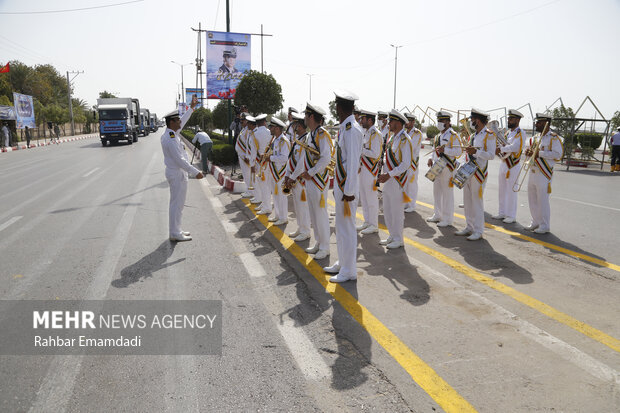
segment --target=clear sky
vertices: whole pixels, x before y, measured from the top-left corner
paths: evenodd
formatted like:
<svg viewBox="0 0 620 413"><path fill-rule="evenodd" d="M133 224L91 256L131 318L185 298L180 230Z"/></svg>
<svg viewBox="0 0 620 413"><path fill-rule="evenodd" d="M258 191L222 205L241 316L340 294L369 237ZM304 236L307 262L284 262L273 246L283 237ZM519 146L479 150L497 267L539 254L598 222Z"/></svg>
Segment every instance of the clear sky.
<svg viewBox="0 0 620 413"><path fill-rule="evenodd" d="M326 108L335 88L349 89L360 96L359 106L371 110L392 109L394 96L394 49L390 44L399 45L396 106L467 109L473 106L486 110L502 107L515 108L530 103L534 112L542 111L560 96L565 104L576 109L588 94L607 118L620 108L620 0L531 0L509 1L494 0L394 1L282 1L230 0L232 32L260 33L261 23L265 32L274 36L264 38L264 70L274 76L283 89L284 106L302 107L309 98L309 80L312 73L312 100ZM5 13L52 11L117 4L127 0L0 0L0 63L16 59L31 65L51 62L63 75L68 70L83 70L74 83L75 95L94 105L99 92L105 89L121 96L139 97L142 105L161 115L173 109L181 78L179 66L169 62L190 63L197 57L197 34L190 29L202 22L203 29L226 31L226 0L147 0L111 7L62 13L10 14ZM261 70L260 37L253 36L252 69ZM185 66L185 87L196 87L195 66ZM592 117L595 111L589 106L581 114Z"/></svg>

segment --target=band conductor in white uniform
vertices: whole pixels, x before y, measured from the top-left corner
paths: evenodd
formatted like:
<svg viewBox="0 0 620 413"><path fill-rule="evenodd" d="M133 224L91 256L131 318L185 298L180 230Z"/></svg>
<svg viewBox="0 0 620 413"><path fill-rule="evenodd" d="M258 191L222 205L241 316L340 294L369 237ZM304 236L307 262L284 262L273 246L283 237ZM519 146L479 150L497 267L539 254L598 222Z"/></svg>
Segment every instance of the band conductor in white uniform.
<svg viewBox="0 0 620 413"><path fill-rule="evenodd" d="M452 179L454 171L457 165L456 159L462 155L462 147L458 136L451 126L451 119L452 115L446 111L440 111L436 113L437 119L437 126L440 131L436 137L433 145L435 149L427 164L430 168L442 158L447 164L436 177L433 182L434 212L432 216L426 219L427 222L437 222L439 227L445 227L453 225L454 215L454 193Z"/></svg>
<svg viewBox="0 0 620 413"><path fill-rule="evenodd" d="M528 181L528 201L532 218L531 224L525 228L541 235L550 231L550 206L549 199L551 192L551 184L554 166L561 158L563 153L563 149L562 138L555 133L550 131L541 136L537 136L537 140L531 137L529 146L524 153L528 157L533 157L533 165L530 166ZM535 127L537 132L541 135L545 128L545 124L552 121L552 116L544 113L537 113ZM534 147L538 141L537 149Z"/></svg>
<svg viewBox="0 0 620 413"><path fill-rule="evenodd" d="M181 230L182 213L187 193L188 177L189 173L197 179L203 179L203 174L189 163L187 154L178 134L191 116L195 107L198 103L196 96L193 96L190 107L182 117L179 117L178 110L171 112L165 116L167 128L161 137L161 144L164 157L165 169L165 175L170 187L169 218L169 237L172 242L189 241L192 239L189 232Z"/></svg>
<svg viewBox="0 0 620 413"><path fill-rule="evenodd" d="M325 272L336 274L330 278L330 282L343 282L357 279L357 270L356 266L357 254L356 212L358 201L357 195L359 191L359 171L363 140L363 131L353 115L354 103L358 98L355 94L345 91L335 91L336 99L336 111L340 122L336 150L335 178L334 187L334 197L336 206L335 225L338 256L338 260L331 266L324 268Z"/></svg>
<svg viewBox="0 0 620 413"><path fill-rule="evenodd" d="M272 189L267 178L268 174L267 166L268 160L266 158L272 138L271 133L266 126L267 114L261 114L255 117L257 127L253 130L255 139L254 143L256 156L256 163L253 170L256 174L255 183L255 197L259 204L257 214L262 215L270 215L272 211L271 196Z"/></svg>
<svg viewBox="0 0 620 413"><path fill-rule="evenodd" d="M495 219L501 219L504 223L509 224L514 223L516 219L518 196L518 192L512 191L519 174L521 167L521 157L524 145L525 134L521 129L519 125L520 121L523 117L522 113L511 108L508 112L507 125L509 130L505 136L506 145L500 145L498 136L498 143L496 151L496 155L501 158L501 162L498 179L499 205L498 214L492 217Z"/></svg>
<svg viewBox="0 0 620 413"><path fill-rule="evenodd" d="M304 152L302 156L303 161L298 162L296 169L291 178L296 179L300 177L305 180L305 187L310 215L315 241L314 245L306 249L308 253L315 254L314 259L324 259L330 254L329 247L330 230L329 221L329 216L326 206L327 193L329 182L328 167L332 160L333 146L329 133L321 125L327 112L323 108L308 101L305 111L305 121L310 131L306 136Z"/></svg>
<svg viewBox="0 0 620 413"><path fill-rule="evenodd" d="M406 192L406 185L411 164L411 156L412 152L411 141L405 131L404 126L408 120L403 114L393 109L389 115L389 125L390 135L385 147L384 165L388 171L379 175L378 182L383 184L383 209L385 222L389 232L387 239L381 240L380 244L389 249L399 248L404 246L403 232L404 228L404 205L411 201Z"/></svg>
<svg viewBox="0 0 620 413"><path fill-rule="evenodd" d="M381 158L383 146L383 137L375 122L376 113L362 109L360 112L361 126L365 129L360 164L360 177L359 188L360 200L362 207L364 222L356 228L362 235L370 234L378 232L378 217L379 211L378 188L377 178L381 165Z"/></svg>
<svg viewBox="0 0 620 413"><path fill-rule="evenodd" d="M288 234L294 241L299 242L309 239L311 235L311 229L310 216L305 187L306 185L305 180L301 179L297 175L293 180L293 176L298 164L303 161L304 149L298 144L298 140L305 143L307 133L305 121L305 115L293 111L291 127L292 131L291 149L287 165L285 179L285 185L290 191L293 198L293 202L297 227L295 231Z"/></svg>
<svg viewBox="0 0 620 413"><path fill-rule="evenodd" d="M486 127L489 117L487 113L478 109L471 109L471 126L475 133L471 138L469 145L465 148L466 156L466 162L472 161L475 165L476 169L473 175L468 179L463 188L464 207L464 211L466 219L466 227L462 230L456 232L455 235L468 236L467 240L473 241L481 239L484 231L484 210L483 193L488 175L488 161L493 159L495 155L496 145L496 138L495 133Z"/></svg>

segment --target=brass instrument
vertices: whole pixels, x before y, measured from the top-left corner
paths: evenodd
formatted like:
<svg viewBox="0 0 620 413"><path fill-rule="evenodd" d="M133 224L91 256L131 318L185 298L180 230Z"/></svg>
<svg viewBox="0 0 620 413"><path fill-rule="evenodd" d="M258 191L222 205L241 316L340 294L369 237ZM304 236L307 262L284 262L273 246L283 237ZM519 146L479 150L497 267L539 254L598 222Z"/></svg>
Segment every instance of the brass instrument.
<svg viewBox="0 0 620 413"><path fill-rule="evenodd" d="M295 138L295 142L302 148L315 155L320 156L320 152L301 141ZM326 168L331 176L333 176L335 165L336 167L336 161L332 155L329 165Z"/></svg>
<svg viewBox="0 0 620 413"><path fill-rule="evenodd" d="M285 178L282 183L281 186L282 192L287 195L291 195L290 194L292 190L296 185L297 184L297 180L294 180L290 186L286 185L286 179L288 178Z"/></svg>
<svg viewBox="0 0 620 413"><path fill-rule="evenodd" d="M499 123L496 119L489 122L488 126L496 135L496 148L500 148L500 146L507 146L508 142L505 138L504 134L500 131L499 127ZM499 157L502 160L504 160L510 156L510 152L501 154Z"/></svg>
<svg viewBox="0 0 620 413"><path fill-rule="evenodd" d="M515 192L519 192L525 179L533 165L540 149L541 142L543 137L548 133L550 126L550 121L547 121L541 133L533 138L535 141L531 148L532 154L526 158L522 167L520 170L515 183L512 189Z"/></svg>
<svg viewBox="0 0 620 413"><path fill-rule="evenodd" d="M464 148L468 146L471 140L471 130L469 129L468 118L464 118L458 121L462 124L462 129L459 135L459 139L462 147Z"/></svg>

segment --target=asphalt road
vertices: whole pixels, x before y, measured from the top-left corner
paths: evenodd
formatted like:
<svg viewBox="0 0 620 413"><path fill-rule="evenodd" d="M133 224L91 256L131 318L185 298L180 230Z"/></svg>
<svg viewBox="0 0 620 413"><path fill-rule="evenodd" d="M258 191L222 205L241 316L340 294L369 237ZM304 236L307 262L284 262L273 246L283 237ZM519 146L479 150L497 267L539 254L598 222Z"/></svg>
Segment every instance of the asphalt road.
<svg viewBox="0 0 620 413"><path fill-rule="evenodd" d="M592 170L566 172L556 168L552 198L552 234L532 236L516 224L487 228L483 242L468 242L451 234L465 225L458 216L454 228L439 229L423 220L432 214L432 184L421 176L418 210L406 215L406 249L387 251L378 245L378 234L358 238L358 281L329 287L319 266L336 260L335 238L332 234L332 258L315 263L305 253L284 234L296 228L292 219L286 228L275 228L238 197L221 190L211 176L201 181L190 180L183 227L193 233L194 241L175 245L167 240L168 191L159 140L162 130L133 144L102 148L97 139L0 154L0 300L222 300L223 310L222 356L0 356L0 411L443 411L518 412L545 411L584 412L620 412L620 287L620 272L617 243L620 230L620 178ZM488 224L498 224L488 217L497 212L497 160L489 168L490 180L484 195ZM520 195L518 223L530 223L525 189Z"/></svg>

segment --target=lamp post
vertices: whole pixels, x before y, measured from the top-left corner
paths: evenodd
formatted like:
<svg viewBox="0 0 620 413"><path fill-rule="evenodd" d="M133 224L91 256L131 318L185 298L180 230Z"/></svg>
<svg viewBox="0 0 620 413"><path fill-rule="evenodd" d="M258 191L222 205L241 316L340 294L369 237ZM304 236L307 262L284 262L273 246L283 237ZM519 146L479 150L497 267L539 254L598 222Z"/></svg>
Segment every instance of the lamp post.
<svg viewBox="0 0 620 413"><path fill-rule="evenodd" d="M173 61L170 62L179 65L181 70L181 93L179 96L179 100L181 103L182 96L185 92L184 90L184 86L183 73L184 75L183 67L187 65L191 65L192 63L192 62L184 64L181 64L177 62Z"/></svg>
<svg viewBox="0 0 620 413"><path fill-rule="evenodd" d="M309 100L312 101L311 95L312 89L312 76L316 75L314 74L307 74L309 77Z"/></svg>
<svg viewBox="0 0 620 413"><path fill-rule="evenodd" d="M397 64L398 48L403 47L402 45L398 45L390 44L394 49L395 47L395 66L394 85L394 97L393 108L396 109L396 97L397 77Z"/></svg>

